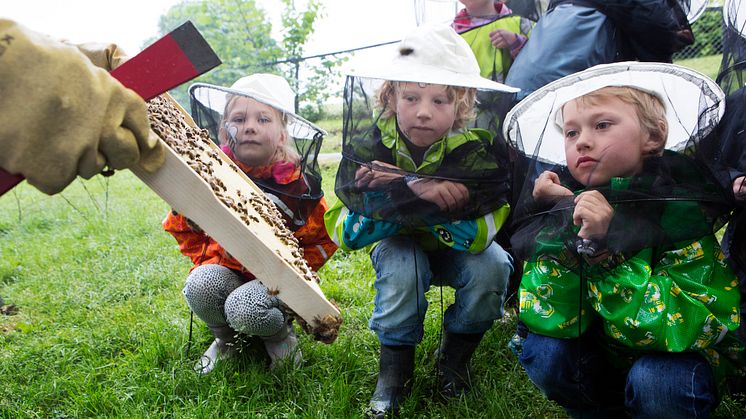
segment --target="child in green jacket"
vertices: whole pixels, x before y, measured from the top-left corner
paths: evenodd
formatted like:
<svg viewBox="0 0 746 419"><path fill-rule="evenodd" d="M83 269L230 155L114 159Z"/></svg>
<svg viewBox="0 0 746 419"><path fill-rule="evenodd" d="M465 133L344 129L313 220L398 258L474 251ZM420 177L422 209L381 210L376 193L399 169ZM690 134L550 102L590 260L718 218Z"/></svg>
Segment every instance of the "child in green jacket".
<svg viewBox="0 0 746 419"><path fill-rule="evenodd" d="M378 380L368 411L369 416L381 417L395 412L408 394L413 375L415 347L423 338L425 313L428 305L425 294L431 285L448 285L456 289L455 302L445 312L444 323L445 335L438 355L439 391L446 396L458 396L469 389L469 362L483 335L502 314L508 279L513 270L510 255L492 240L508 215L506 169L499 155L493 133L480 129L468 129L467 125L474 117L476 89L508 92L514 89L480 77L478 64L467 44L450 27L424 25L400 42L398 56L386 67L366 77L360 74L348 78L345 95L345 125L343 153L335 188L339 200L325 215L329 235L344 250L359 249L376 243L370 255L375 271L375 306L369 326L378 336L381 346Z"/></svg>
<svg viewBox="0 0 746 419"><path fill-rule="evenodd" d="M535 126L542 118L556 124L537 143L537 160L564 154L564 162L553 171L543 171L522 196L518 227L511 243L527 261L520 287L520 319L530 329L519 358L528 375L547 397L562 405L572 416L617 415L626 411L636 417L707 417L719 402L718 385L727 373L743 373L742 346L733 333L739 325L739 295L737 279L727 263L714 235L717 208L713 204L724 199L713 178L691 157L696 141L713 128L722 113L723 94L713 82L696 73L668 64L619 63L594 67L551 84L529 96L508 115L508 133L515 138L522 118ZM665 147L688 151L681 154Z"/></svg>

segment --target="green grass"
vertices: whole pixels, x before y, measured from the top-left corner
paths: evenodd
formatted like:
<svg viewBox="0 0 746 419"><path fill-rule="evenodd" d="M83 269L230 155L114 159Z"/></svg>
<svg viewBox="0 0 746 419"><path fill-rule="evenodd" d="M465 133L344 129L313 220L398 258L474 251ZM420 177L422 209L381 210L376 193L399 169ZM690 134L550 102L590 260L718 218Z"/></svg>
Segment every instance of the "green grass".
<svg viewBox="0 0 746 419"><path fill-rule="evenodd" d="M714 80L717 77L722 58L722 55L718 54L718 55L707 56L675 61L676 64L698 71Z"/></svg>
<svg viewBox="0 0 746 419"><path fill-rule="evenodd" d="M367 328L367 319L372 309L374 276L366 253L337 253L320 272L324 292L339 304L345 319L338 340L329 346L301 335L304 368L269 372L261 347L251 347L238 361L225 363L205 378L197 375L190 368L212 339L203 322L195 320L191 348L189 352L189 312L180 291L191 263L179 253L174 240L159 226L169 207L129 172L121 172L110 178L76 182L61 195L46 197L24 183L0 199L0 296L20 310L14 315L0 315L0 417L239 417L361 417L376 383L378 340ZM443 308L453 301L452 291L433 288L429 295L431 305L426 318L426 338L417 349L417 365L413 393L403 407L404 417L564 417L563 411L536 391L506 346L515 326L512 320L496 323L475 354L475 389L468 397L445 404L433 397L434 379L433 351L437 348ZM744 415L743 402L726 399L718 411L719 418ZM332 202L333 166L324 166L325 188Z"/></svg>
<svg viewBox="0 0 746 419"><path fill-rule="evenodd" d="M318 122L317 124L327 132L322 144L321 153L341 152L342 148L342 121L341 110L340 113Z"/></svg>

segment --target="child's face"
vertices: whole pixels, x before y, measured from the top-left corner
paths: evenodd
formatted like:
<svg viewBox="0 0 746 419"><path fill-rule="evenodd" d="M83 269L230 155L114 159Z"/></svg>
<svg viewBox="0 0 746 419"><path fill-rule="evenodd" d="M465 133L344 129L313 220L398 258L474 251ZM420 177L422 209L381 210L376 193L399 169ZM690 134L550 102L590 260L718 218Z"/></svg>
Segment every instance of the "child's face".
<svg viewBox="0 0 746 419"><path fill-rule="evenodd" d="M283 147L288 138L283 126L280 113L273 108L248 97L237 97L233 102L224 118L224 123L220 130L221 141L226 142L233 136L236 144L231 148L239 161L250 166L258 166L270 164L273 157L278 148Z"/></svg>
<svg viewBox="0 0 746 419"><path fill-rule="evenodd" d="M584 103L576 99L565 104L563 108L563 127L567 165L573 177L585 186L598 186L606 183L613 177L626 177L639 173L642 169L644 156L652 153L658 147L658 141L654 140L647 131L642 129L635 107L615 97L608 96L600 98L593 104Z"/></svg>
<svg viewBox="0 0 746 419"><path fill-rule="evenodd" d="M423 147L431 145L446 135L455 122L455 106L452 99L449 99L445 85L438 85L411 83L400 83L396 90L396 111L399 128L413 144Z"/></svg>

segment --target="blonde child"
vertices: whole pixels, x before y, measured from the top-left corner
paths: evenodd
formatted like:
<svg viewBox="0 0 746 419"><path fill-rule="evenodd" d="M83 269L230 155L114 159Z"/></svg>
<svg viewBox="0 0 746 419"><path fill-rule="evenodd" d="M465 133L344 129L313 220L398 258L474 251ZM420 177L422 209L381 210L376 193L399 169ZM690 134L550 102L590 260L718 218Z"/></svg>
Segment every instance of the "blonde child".
<svg viewBox="0 0 746 419"><path fill-rule="evenodd" d="M537 176L526 202L532 202L512 240L514 247L526 253L526 263L520 289L520 318L529 330L519 358L529 377L546 396L563 406L571 415L587 417L631 414L635 417L706 417L718 406L718 386L726 372L735 373L743 366L742 347L732 334L738 325L739 292L733 271L727 266L714 234L709 206L718 198L713 178L688 156L664 149L668 145L689 141L688 151L716 124L723 93L703 76L671 65L629 63L595 67L539 89L508 115L508 119L518 114L540 126L543 114L561 129L543 137L538 148L564 150L565 165ZM544 109L532 100L541 96L556 103ZM508 131L514 133L520 117L509 124Z"/></svg>
<svg viewBox="0 0 746 419"><path fill-rule="evenodd" d="M323 227L323 213L328 208L319 187L319 178L313 171L314 161L302 161L292 141L300 135L312 134L305 142L313 142L321 138L321 130L293 113L294 94L283 77L269 74L255 74L239 79L229 89L199 83L190 88L195 119L217 137L224 152L273 200L288 226L302 246L304 257L315 271L337 250ZM164 229L175 237L183 254L191 259L194 265L186 281L183 292L191 310L208 325L215 338L194 369L204 375L213 370L220 359L234 355L236 334L260 336L271 361L271 369L290 358L296 366L302 360L290 319L280 308L280 301L268 293L267 288L214 240L183 216L172 211L163 222ZM211 125L205 121L219 121Z"/></svg>
<svg viewBox="0 0 746 419"><path fill-rule="evenodd" d="M346 122L343 152L335 189L340 200L326 213L327 229L341 248L348 250L358 249L374 244L370 258L375 270L375 306L368 326L379 336L380 350L378 381L369 405L368 416L379 417L395 413L408 394L413 376L415 348L424 336L423 324L428 303L424 295L431 285L447 285L456 289L455 303L447 308L443 322L445 332L438 356L439 392L447 397L463 395L470 387L470 360L484 334L502 314L508 278L513 270L510 255L492 240L507 216L505 167L495 151L495 136L486 130L466 128L474 114L476 90L513 91L508 87L480 77L478 65L466 42L447 26L422 26L401 41L398 55L386 68L368 75L348 77L345 114Z"/></svg>

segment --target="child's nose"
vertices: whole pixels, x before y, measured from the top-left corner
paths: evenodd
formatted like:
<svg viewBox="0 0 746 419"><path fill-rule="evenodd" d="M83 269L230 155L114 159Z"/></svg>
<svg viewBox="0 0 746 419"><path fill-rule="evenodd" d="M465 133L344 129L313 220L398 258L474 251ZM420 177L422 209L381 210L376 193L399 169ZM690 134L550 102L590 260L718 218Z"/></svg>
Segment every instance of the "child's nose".
<svg viewBox="0 0 746 419"><path fill-rule="evenodd" d="M255 133L257 128L257 126L256 122L252 121L246 121L244 124L244 132L247 133Z"/></svg>
<svg viewBox="0 0 746 419"><path fill-rule="evenodd" d="M576 149L581 150L587 149L591 148L593 139L591 134L586 132L581 132L578 136L576 140Z"/></svg>
<svg viewBox="0 0 746 419"><path fill-rule="evenodd" d="M417 114L416 116L421 119L427 119L431 117L432 115L432 110L431 110L429 105L425 104L421 104L417 109Z"/></svg>

